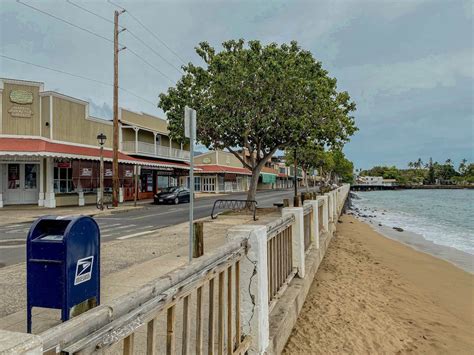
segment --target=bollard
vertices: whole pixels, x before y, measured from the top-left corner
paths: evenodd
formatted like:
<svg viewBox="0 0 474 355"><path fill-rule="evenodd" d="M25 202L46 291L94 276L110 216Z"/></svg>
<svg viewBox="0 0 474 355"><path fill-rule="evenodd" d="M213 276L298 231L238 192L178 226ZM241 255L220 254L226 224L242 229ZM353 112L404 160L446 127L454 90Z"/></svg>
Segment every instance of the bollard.
<svg viewBox="0 0 474 355"><path fill-rule="evenodd" d="M197 258L203 255L204 253L203 232L203 222L201 221L197 221L199 222L194 222L193 244L193 258Z"/></svg>
<svg viewBox="0 0 474 355"><path fill-rule="evenodd" d="M283 207L289 207L289 199L283 199Z"/></svg>
<svg viewBox="0 0 474 355"><path fill-rule="evenodd" d="M293 207L300 207L301 205L301 201L299 196L294 196L293 201Z"/></svg>

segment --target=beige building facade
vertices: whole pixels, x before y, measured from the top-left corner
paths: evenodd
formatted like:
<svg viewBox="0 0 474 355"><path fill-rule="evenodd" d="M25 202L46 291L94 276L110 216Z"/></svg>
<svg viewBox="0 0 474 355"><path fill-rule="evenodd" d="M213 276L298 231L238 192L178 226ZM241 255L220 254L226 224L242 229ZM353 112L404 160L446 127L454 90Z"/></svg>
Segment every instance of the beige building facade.
<svg viewBox="0 0 474 355"><path fill-rule="evenodd" d="M105 177L105 192L110 192L112 183L112 152L113 130L112 121L94 117L89 114L89 103L54 91L44 91L44 84L40 82L6 79L0 79L0 206L15 204L36 204L47 207L95 203L97 199L100 152L97 135L105 134L107 139L104 145ZM136 194L140 198L151 198L158 188L177 184L181 176L189 175L189 148L176 143L169 139L168 125L166 120L143 113L135 112L120 108L119 113L119 161L120 201L133 199ZM139 188L135 192L134 183L135 173L139 181Z"/></svg>

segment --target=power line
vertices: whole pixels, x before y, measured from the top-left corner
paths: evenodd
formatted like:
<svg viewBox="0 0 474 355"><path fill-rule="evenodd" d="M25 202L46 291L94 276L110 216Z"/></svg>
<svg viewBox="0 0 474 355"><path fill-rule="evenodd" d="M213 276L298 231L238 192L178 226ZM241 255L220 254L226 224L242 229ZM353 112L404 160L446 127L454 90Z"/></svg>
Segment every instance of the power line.
<svg viewBox="0 0 474 355"><path fill-rule="evenodd" d="M75 3L70 0L66 0L66 2L84 11L101 19L109 23L114 24L114 22L106 17L96 13L90 10ZM124 28L124 26L119 25L120 28Z"/></svg>
<svg viewBox="0 0 474 355"><path fill-rule="evenodd" d="M57 20L65 23L71 26L86 32L111 43L113 43L113 40L101 35L81 26L77 25L62 18L54 15L50 13L35 7L17 0L18 3L44 14ZM174 80L172 79L155 66L150 63L135 52L129 48L126 49L134 55L143 62L165 77L169 80L174 83ZM125 47L120 42L119 44L120 46Z"/></svg>
<svg viewBox="0 0 474 355"><path fill-rule="evenodd" d="M183 74L182 73L181 69L177 67L172 63L169 61L153 48L127 28L123 26L119 25L122 29L127 31L130 35L149 49L164 61L168 64L174 68L181 74ZM110 20L105 17L98 14L90 10L72 2L73 1L67 0L65 1L74 6L107 22L113 24L114 22Z"/></svg>
<svg viewBox="0 0 474 355"><path fill-rule="evenodd" d="M127 28L126 31L127 32L134 38L145 46L158 56L167 63L174 68L181 74L183 73L181 69L177 67L172 63L165 58L150 46L144 41Z"/></svg>
<svg viewBox="0 0 474 355"><path fill-rule="evenodd" d="M124 8L116 3L112 2L111 0L107 0L109 3L126 11L127 14L139 24L150 34L164 46L181 61L181 63L185 65L186 61L180 57L178 53L177 53L169 46L168 46L166 42L160 38L154 33L142 22L129 11Z"/></svg>
<svg viewBox="0 0 474 355"><path fill-rule="evenodd" d="M38 64L33 63L19 59L4 55L0 53L0 57L13 61L19 62L20 63L29 65L59 73L67 75L89 81L112 87L113 85L110 83L77 74L75 74L58 69L48 67ZM132 91L121 87L119 89L154 106L155 108L157 104L153 102L136 94Z"/></svg>
<svg viewBox="0 0 474 355"><path fill-rule="evenodd" d="M114 41L106 37L96 33L88 29L70 22L64 19L54 15L50 13L20 1L21 0L16 0L19 4L23 5L41 13L48 16L65 23L71 26L79 29L97 37L107 41L111 43Z"/></svg>
<svg viewBox="0 0 474 355"><path fill-rule="evenodd" d="M150 67L152 68L163 76L165 77L173 83L174 83L174 80L164 73L162 71L152 64L138 54L136 52L129 48L127 48L127 52L131 53L132 54Z"/></svg>

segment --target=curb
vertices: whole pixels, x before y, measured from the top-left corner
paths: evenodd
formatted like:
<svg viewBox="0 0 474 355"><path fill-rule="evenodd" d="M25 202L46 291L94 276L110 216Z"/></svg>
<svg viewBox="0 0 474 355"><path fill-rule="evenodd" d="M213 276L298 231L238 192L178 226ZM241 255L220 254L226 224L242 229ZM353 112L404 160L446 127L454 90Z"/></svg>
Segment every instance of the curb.
<svg viewBox="0 0 474 355"><path fill-rule="evenodd" d="M81 215L92 217L108 216L109 215L118 214L128 212L134 210L140 210L144 209L145 210L149 208L150 207L144 206L139 206L135 207L131 207L118 210L114 210L112 209L109 211L104 212L98 211L99 212L85 213ZM37 219L42 216L36 216L38 217L34 217L22 220L14 221L18 224L31 223L37 220ZM12 223L9 223L5 224L0 224L0 228L1 227L11 224ZM54 213L50 213L52 214L43 214L46 215L54 215ZM71 214L66 214L63 216L69 215ZM52 212L54 212L54 209L52 209Z"/></svg>

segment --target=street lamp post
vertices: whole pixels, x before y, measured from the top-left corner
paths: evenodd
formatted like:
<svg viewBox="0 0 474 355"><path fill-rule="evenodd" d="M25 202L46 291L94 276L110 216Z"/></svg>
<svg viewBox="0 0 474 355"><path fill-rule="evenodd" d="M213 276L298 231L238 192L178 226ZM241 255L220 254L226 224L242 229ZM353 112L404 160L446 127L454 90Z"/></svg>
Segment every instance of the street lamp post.
<svg viewBox="0 0 474 355"><path fill-rule="evenodd" d="M100 194L99 198L100 204L100 209L103 210L104 208L104 167L103 152L103 148L107 138L104 133L100 133L97 137L98 142L100 146Z"/></svg>

